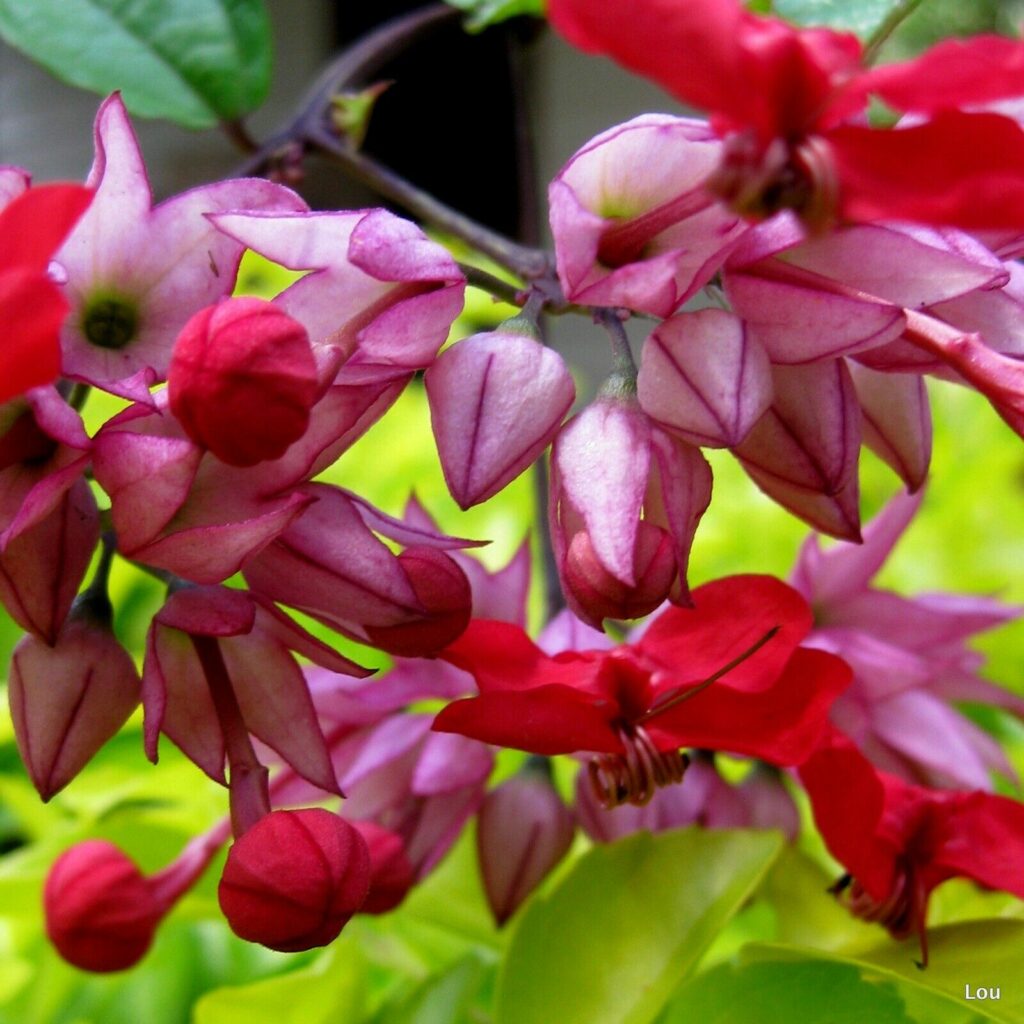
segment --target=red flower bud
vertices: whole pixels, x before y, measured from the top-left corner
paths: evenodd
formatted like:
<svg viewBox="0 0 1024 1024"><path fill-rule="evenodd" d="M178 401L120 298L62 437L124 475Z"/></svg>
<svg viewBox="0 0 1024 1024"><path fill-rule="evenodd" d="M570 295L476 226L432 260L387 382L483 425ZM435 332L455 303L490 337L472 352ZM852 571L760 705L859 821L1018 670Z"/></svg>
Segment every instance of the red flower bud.
<svg viewBox="0 0 1024 1024"><path fill-rule="evenodd" d="M371 876L369 892L360 910L361 913L383 914L397 907L404 899L415 880L414 868L407 855L404 843L399 835L370 821L352 821L353 826L359 831L368 847L371 864Z"/></svg>
<svg viewBox="0 0 1024 1024"><path fill-rule="evenodd" d="M168 907L158 898L134 862L116 846L104 840L89 840L73 847L60 856L51 869L44 888L44 906L47 934L63 958L80 969L98 972L111 972L125 969L137 963L149 949L156 928Z"/></svg>
<svg viewBox="0 0 1024 1024"><path fill-rule="evenodd" d="M242 938L281 952L295 952L329 944L364 902L370 885L371 863L366 841L349 822L321 808L271 812L239 838L230 849L218 891L219 904L233 931Z"/></svg>
<svg viewBox="0 0 1024 1024"><path fill-rule="evenodd" d="M317 390L316 365L306 328L269 302L253 298L236 298L202 309L185 324L175 344L168 374L170 408L191 438L228 464L245 467L279 456L306 431Z"/></svg>

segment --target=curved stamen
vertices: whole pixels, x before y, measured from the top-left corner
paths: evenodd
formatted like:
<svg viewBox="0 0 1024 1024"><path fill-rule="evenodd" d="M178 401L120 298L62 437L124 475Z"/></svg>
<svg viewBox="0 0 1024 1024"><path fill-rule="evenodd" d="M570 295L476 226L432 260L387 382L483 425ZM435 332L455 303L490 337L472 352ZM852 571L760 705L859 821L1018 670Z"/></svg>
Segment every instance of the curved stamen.
<svg viewBox="0 0 1024 1024"><path fill-rule="evenodd" d="M596 798L604 808L610 809L625 803L642 806L649 802L658 788L681 782L690 759L681 750L659 751L642 726L623 726L617 729L624 748L624 753L602 754L592 759L588 765L589 778Z"/></svg>

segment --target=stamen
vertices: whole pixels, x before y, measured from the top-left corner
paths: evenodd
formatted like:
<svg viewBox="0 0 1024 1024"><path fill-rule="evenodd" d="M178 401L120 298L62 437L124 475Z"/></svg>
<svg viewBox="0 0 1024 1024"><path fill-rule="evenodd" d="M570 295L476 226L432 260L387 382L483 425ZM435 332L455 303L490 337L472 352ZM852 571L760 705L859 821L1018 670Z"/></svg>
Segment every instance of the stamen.
<svg viewBox="0 0 1024 1024"><path fill-rule="evenodd" d="M697 685L680 691L672 690L665 694L646 712L638 720L641 724L669 709L694 697L752 656L779 633L781 626L774 626L746 650Z"/></svg>
<svg viewBox="0 0 1024 1024"><path fill-rule="evenodd" d="M690 759L681 750L659 751L642 726L619 726L618 733L625 749L625 754L602 754L592 759L588 765L589 778L596 798L606 810L627 803L642 807L649 802L658 788L681 782Z"/></svg>
<svg viewBox="0 0 1024 1024"><path fill-rule="evenodd" d="M921 970L928 965L928 951L925 919L926 894L918 874L909 865L898 865L891 892L881 903L867 893L857 880L845 874L829 891L836 895L853 915L863 920L883 925L896 940L903 940L916 931L919 937L921 960L915 962Z"/></svg>

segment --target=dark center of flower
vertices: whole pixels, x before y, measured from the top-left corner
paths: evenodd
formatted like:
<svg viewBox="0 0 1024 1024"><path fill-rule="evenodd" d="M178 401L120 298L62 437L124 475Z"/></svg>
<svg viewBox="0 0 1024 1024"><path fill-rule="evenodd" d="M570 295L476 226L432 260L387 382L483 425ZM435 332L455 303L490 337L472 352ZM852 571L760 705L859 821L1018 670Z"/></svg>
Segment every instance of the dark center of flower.
<svg viewBox="0 0 1024 1024"><path fill-rule="evenodd" d="M649 802L658 788L681 782L689 762L687 755L679 750L659 751L641 725L620 725L617 730L625 750L622 754L602 754L592 759L588 765L590 782L597 800L607 810L626 803L642 806Z"/></svg>
<svg viewBox="0 0 1024 1024"><path fill-rule="evenodd" d="M136 336L138 328L138 314L135 306L120 297L97 297L88 303L82 318L82 330L87 340L92 344L105 349L117 350L123 348L133 341Z"/></svg>
<svg viewBox="0 0 1024 1024"><path fill-rule="evenodd" d="M706 187L740 214L752 220L763 220L787 208L797 214L812 234L821 234L834 223L838 204L838 178L828 143L820 137L809 136L793 144L777 138L766 149L752 133L739 133L726 140L720 165L707 180Z"/></svg>

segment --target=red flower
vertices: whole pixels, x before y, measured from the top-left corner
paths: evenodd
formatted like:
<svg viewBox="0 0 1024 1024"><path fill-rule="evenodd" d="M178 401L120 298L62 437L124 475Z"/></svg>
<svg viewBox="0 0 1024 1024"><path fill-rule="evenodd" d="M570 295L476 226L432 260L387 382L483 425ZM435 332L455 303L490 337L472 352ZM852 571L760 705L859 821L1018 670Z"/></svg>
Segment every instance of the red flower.
<svg viewBox="0 0 1024 1024"><path fill-rule="evenodd" d="M814 749L822 736L831 703L849 681L849 670L841 660L824 652L797 647L811 627L811 612L801 597L783 582L767 576L734 576L695 589L692 608L671 607L655 619L639 641L608 651L567 651L549 658L517 625L475 619L464 634L439 656L474 674L481 695L449 704L437 717L433 728L545 755L590 751L601 755L590 765L595 787L604 804L647 802L656 787L681 780L686 761L678 749L689 746L725 750L783 764L799 763Z"/></svg>
<svg viewBox="0 0 1024 1024"><path fill-rule="evenodd" d="M51 256L92 199L92 191L73 185L49 185L32 189L19 195L0 212L0 320L3 324L3 338L0 350L0 402L4 402L34 387L49 383L57 377L60 369L59 328L69 308L59 289L45 274Z"/></svg>
<svg viewBox="0 0 1024 1024"><path fill-rule="evenodd" d="M628 68L650 77L683 101L711 111L714 128L727 139L723 162L708 184L746 216L760 217L791 207L812 227L823 227L838 216L855 222L891 218L976 228L1024 226L1024 131L1008 117L957 110L1024 93L1024 44L991 35L942 43L915 60L874 69L864 68L861 43L854 35L823 29L798 29L781 21L749 14L738 0L644 0L626 5L618 0L550 0L551 21L575 46L612 56ZM862 113L871 94L898 109L924 117L912 127L881 131L850 120Z"/></svg>
<svg viewBox="0 0 1024 1024"><path fill-rule="evenodd" d="M982 792L934 791L910 784L894 776L877 772L845 735L835 730L799 770L811 800L815 819L830 852L850 871L834 888L837 893L845 892L848 908L859 917L885 925L896 939L917 932L920 938L923 967L927 962L926 917L929 895L936 886L953 877L967 877L988 888L1006 890L1024 899L1024 804Z"/></svg>

